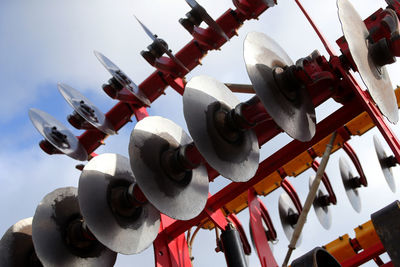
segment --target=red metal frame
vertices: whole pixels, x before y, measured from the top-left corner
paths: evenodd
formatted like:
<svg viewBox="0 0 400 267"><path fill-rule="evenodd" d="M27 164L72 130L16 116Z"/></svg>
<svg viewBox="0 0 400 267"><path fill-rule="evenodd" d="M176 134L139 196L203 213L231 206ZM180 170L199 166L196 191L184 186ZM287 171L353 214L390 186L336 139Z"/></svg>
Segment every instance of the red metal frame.
<svg viewBox="0 0 400 267"><path fill-rule="evenodd" d="M190 260L187 242L184 234L182 234L176 238L172 240L165 239L162 235L159 235L153 243L154 252L156 267L192 267L191 258ZM174 220L162 214L161 215L161 219L160 232L164 231L163 230L174 222Z"/></svg>
<svg viewBox="0 0 400 267"><path fill-rule="evenodd" d="M316 106L332 96L332 92L325 86L318 86L320 81L323 85L339 82L331 79L333 72L340 75L342 79L339 83L340 87L347 93L351 92L354 97L346 98L343 106L317 125L316 134L312 140L304 143L294 140L262 162L254 178L244 183L232 183L213 195L209 196L207 206L200 215L190 221L175 221L163 215L160 233L154 244L156 262L157 266L192 266L188 255L187 244L183 233L191 227L198 224L208 217L220 228L224 229L227 223L226 219L221 209L224 205L248 190L252 192L249 196L249 204L253 218L253 224L261 219L259 202L255 201L253 186L269 175L324 138L364 111L367 112L379 129L395 155L396 159L400 162L400 142L388 126L368 93L362 90L348 70L334 52L313 22L298 0L296 2L302 10L324 44L331 57L328 63L323 56L316 62L305 68L305 75L301 76L311 82L307 86ZM190 70L200 64L200 60L209 50L219 48L225 43L225 39L217 35L210 29L197 29L194 34L194 39L174 55ZM261 0L233 0L236 10L229 9L216 21L230 38L235 35L242 23L247 20L256 18L269 7ZM182 95L185 82L182 78L185 72L160 68L143 81L139 86L152 103L164 92L166 87L170 86ZM141 120L148 115L146 109L126 90L110 96L121 101L105 114L117 131L131 120L133 114L137 120ZM97 129L92 129L84 132L78 139L90 154L102 144L106 135ZM267 120L254 127L261 145L265 143L280 132L272 120ZM268 252L262 257L272 266L277 266L272 254ZM378 247L358 254L360 258L364 255L373 255L382 249ZM219 174L208 167L210 180L214 179ZM260 233L260 223L255 223L254 228L256 233ZM298 198L296 208L301 209ZM282 182L283 186L288 189L286 182ZM105 92L110 93L105 86Z"/></svg>
<svg viewBox="0 0 400 267"><path fill-rule="evenodd" d="M368 261L377 257L381 254L387 251L385 249L382 244L383 243L378 243L366 249L352 257L342 262L341 263L342 267L354 267L359 266L364 263L368 262ZM391 265L386 265L389 266Z"/></svg>
<svg viewBox="0 0 400 267"><path fill-rule="evenodd" d="M299 215L301 214L302 210L302 205L297 193L295 189L289 181L286 178L282 180L281 185L281 186L284 190L289 196L293 202L296 208Z"/></svg>
<svg viewBox="0 0 400 267"><path fill-rule="evenodd" d="M264 228L262 222L265 218L264 219L266 209L264 210L262 206L262 202L259 201L253 188L248 189L248 204L249 208L250 220L251 227L253 239L255 244L258 256L262 267L277 267L278 265L274 257L271 249L269 245L267 236L266 236ZM269 229L270 231L273 229Z"/></svg>
<svg viewBox="0 0 400 267"><path fill-rule="evenodd" d="M329 197L329 201L334 205L338 204L337 203L337 199L331 184L326 172L325 171L321 179L328 193ZM319 163L316 159L312 163L312 167L315 172L317 172L318 169L320 164Z"/></svg>

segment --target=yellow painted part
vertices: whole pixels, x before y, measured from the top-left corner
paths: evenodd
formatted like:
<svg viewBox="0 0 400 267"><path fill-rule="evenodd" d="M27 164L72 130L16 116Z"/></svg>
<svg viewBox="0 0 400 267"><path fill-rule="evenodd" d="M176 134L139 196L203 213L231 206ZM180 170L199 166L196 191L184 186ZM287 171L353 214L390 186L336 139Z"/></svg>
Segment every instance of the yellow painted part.
<svg viewBox="0 0 400 267"><path fill-rule="evenodd" d="M364 112L346 124L346 126L351 134L352 135L357 135L359 136L363 134L375 126L372 120L369 115L365 112Z"/></svg>
<svg viewBox="0 0 400 267"><path fill-rule="evenodd" d="M258 195L263 195L263 196L267 195L271 192L275 190L276 188L280 187L282 179L278 173L277 172L273 172L273 173L262 180L255 185L253 187Z"/></svg>
<svg viewBox="0 0 400 267"><path fill-rule="evenodd" d="M398 86L395 90L396 99L399 107L400 109L400 87Z"/></svg>
<svg viewBox="0 0 400 267"><path fill-rule="evenodd" d="M316 154L320 157L322 157L325 151L326 147L326 146L330 141L332 134L330 134L319 142L313 146L313 148ZM341 148L344 141L344 139L339 135L337 135L334 145L332 149L332 153L337 150Z"/></svg>
<svg viewBox="0 0 400 267"><path fill-rule="evenodd" d="M350 243L350 239L348 234L346 234L331 242L324 246L325 249L331 254L335 257L338 262L342 262L347 259L350 258L356 254Z"/></svg>
<svg viewBox="0 0 400 267"><path fill-rule="evenodd" d="M310 167L313 160L309 153L305 150L304 152L300 154L295 158L283 166L283 168L288 176L296 176L308 169Z"/></svg>
<svg viewBox="0 0 400 267"><path fill-rule="evenodd" d="M247 191L245 191L230 202L225 205L225 207L228 212L229 213L233 213L237 214L238 213L247 207L249 205L247 204L248 196Z"/></svg>
<svg viewBox="0 0 400 267"><path fill-rule="evenodd" d="M358 242L363 249L366 249L380 242L380 240L377 234L373 225L372 221L368 221L360 226L354 229L354 230L356 234L356 238Z"/></svg>

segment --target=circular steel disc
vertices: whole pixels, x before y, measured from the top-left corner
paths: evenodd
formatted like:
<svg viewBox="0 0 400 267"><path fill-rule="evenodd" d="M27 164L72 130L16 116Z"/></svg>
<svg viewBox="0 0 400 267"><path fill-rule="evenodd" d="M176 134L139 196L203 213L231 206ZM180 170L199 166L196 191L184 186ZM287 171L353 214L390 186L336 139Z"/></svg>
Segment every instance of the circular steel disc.
<svg viewBox="0 0 400 267"><path fill-rule="evenodd" d="M347 161L342 157L340 157L339 162L339 166L342 180L345 190L347 196L351 204L355 211L359 213L361 210L361 200L359 194L358 189L353 189L349 181L350 180L355 177L352 173L350 169L350 167Z"/></svg>
<svg viewBox="0 0 400 267"><path fill-rule="evenodd" d="M332 217L331 210L329 206L323 206L318 203L317 198L326 195L324 196L329 195L323 184L320 184L318 189L317 192L316 197L313 203L313 207L316 215L319 221L324 228L328 230L330 229L332 222ZM309 188L311 189L312 184L315 179L315 176L311 176L309 180Z"/></svg>
<svg viewBox="0 0 400 267"><path fill-rule="evenodd" d="M198 76L191 79L186 85L183 97L184 116L190 133L199 151L208 163L223 176L235 182L243 182L247 181L253 177L258 169L259 161L259 146L257 137L253 130L250 129L243 132L240 142L235 143L231 143L225 140L218 132L215 126L213 118L213 108L220 103L230 109L232 109L240 103L231 91L222 83L210 77L204 76Z"/></svg>
<svg viewBox="0 0 400 267"><path fill-rule="evenodd" d="M114 135L116 133L112 125L101 111L88 99L75 89L63 83L59 83L58 88L60 92L67 102L72 106L74 110L88 122L96 128L105 133L109 135ZM86 111L82 106L82 104L85 104L87 108L91 109L93 113L91 114Z"/></svg>
<svg viewBox="0 0 400 267"><path fill-rule="evenodd" d="M44 138L60 151L68 156L77 160L83 161L87 160L88 155L85 149L74 134L61 123L52 116L47 113L37 109L31 108L29 111L29 115L30 119L35 127ZM66 136L66 144L62 145L56 143L58 142L52 137L51 132L53 127L56 127L59 132Z"/></svg>
<svg viewBox="0 0 400 267"><path fill-rule="evenodd" d="M129 148L130 164L139 186L142 191L150 203L163 213L175 219L184 220L188 220L194 218L204 209L208 196L208 174L204 165L201 165L187 173L188 177L183 183L175 181L168 176L161 166L161 156L164 151L188 144L192 142L191 138L186 134L182 128L170 120L156 116L150 116L138 122L131 134Z"/></svg>
<svg viewBox="0 0 400 267"><path fill-rule="evenodd" d="M65 236L66 228L71 220L81 217L77 195L77 188L71 187L57 189L45 196L36 209L32 224L32 233L33 241L37 255L41 262L46 266L63 267L61 266L70 267L92 267L113 266L116 259L117 253L113 252L97 241L93 245L91 249L83 251L74 249L67 244Z"/></svg>
<svg viewBox="0 0 400 267"><path fill-rule="evenodd" d="M395 193L396 191L396 185L394 177L393 178L392 168L387 166L385 163L385 159L388 157L380 142L378 138L374 135L373 138L375 150L384 176L387 183L392 192Z"/></svg>
<svg viewBox="0 0 400 267"><path fill-rule="evenodd" d="M289 221L288 216L292 215L293 214L297 214L299 215L294 203L286 192L285 192L280 195L278 204L279 210L279 214L281 222L284 232L286 236L289 241L291 240L296 225L291 225ZM297 242L296 246L298 246L301 244L302 236L300 236Z"/></svg>
<svg viewBox="0 0 400 267"><path fill-rule="evenodd" d="M101 53L97 51L94 51L94 53L97 58L100 62L113 77L125 88L131 93L146 106L150 106L151 102L138 86L117 66L109 59Z"/></svg>
<svg viewBox="0 0 400 267"><path fill-rule="evenodd" d="M1 239L0 242L0 266L5 267L23 266L38 267L43 265L37 260L32 240L32 217L25 219L19 221L8 229ZM35 263L31 260L35 260L36 259Z"/></svg>
<svg viewBox="0 0 400 267"><path fill-rule="evenodd" d="M292 61L283 49L273 40L265 34L257 32L251 32L247 34L244 43L244 58L248 75L254 87L255 92L260 99L268 113L280 128L293 138L304 142L311 140L315 133L316 127L316 122L315 109L308 91L304 88L300 88L296 92L296 100L292 101L288 99L279 87L274 78L274 69L278 67L282 67L294 65Z"/></svg>
<svg viewBox="0 0 400 267"><path fill-rule="evenodd" d="M79 180L78 197L82 214L88 227L98 240L112 250L124 254L134 254L142 251L152 244L158 234L160 223L160 213L149 202L142 207L142 211L138 218L131 219L127 218L119 219L113 212L109 203L109 196L111 188L120 185L128 186L136 181L130 166L129 159L117 154L102 154L91 159L83 170Z"/></svg>
<svg viewBox="0 0 400 267"><path fill-rule="evenodd" d="M373 62L368 49L368 39L369 33L362 19L351 3L347 0L338 0L337 2L339 19L341 23L343 32L349 47L350 52L362 79L369 91L373 99L384 116L392 123L397 123L399 118L398 115L398 109L396 99L388 73L385 67L379 67Z"/></svg>

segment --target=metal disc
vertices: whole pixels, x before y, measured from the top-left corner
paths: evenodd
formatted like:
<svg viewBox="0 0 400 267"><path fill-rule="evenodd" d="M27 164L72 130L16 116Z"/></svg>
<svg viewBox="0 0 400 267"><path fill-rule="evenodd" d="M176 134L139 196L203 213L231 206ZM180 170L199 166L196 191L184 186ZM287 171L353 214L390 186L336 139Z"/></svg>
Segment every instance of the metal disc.
<svg viewBox="0 0 400 267"><path fill-rule="evenodd" d="M201 16L203 21L211 28L222 37L227 41L229 41L229 38L223 30L219 25L209 14L200 4L198 4L196 0L185 0L186 2L192 9L197 10L197 11Z"/></svg>
<svg viewBox="0 0 400 267"><path fill-rule="evenodd" d="M257 32L251 32L247 34L244 43L244 58L248 75L254 87L254 89L264 106L266 110L280 128L293 138L302 141L309 141L314 136L316 128L316 122L315 109L310 96L306 88L299 88L296 92L296 98L294 101L288 99L279 87L274 78L274 69L278 67L292 66L293 62L282 48L273 40L265 34Z"/></svg>
<svg viewBox="0 0 400 267"><path fill-rule="evenodd" d="M121 217L115 214L112 209L109 200L110 192L113 187L120 186L128 186L136 181L130 166L129 159L117 154L103 154L95 157L87 163L83 170L79 181L78 196L81 211L87 225L98 240L112 250L124 254L134 254L142 251L152 244L158 234L160 223L160 213L149 203L142 206L139 215L133 218Z"/></svg>
<svg viewBox="0 0 400 267"><path fill-rule="evenodd" d="M146 197L158 210L172 218L182 220L188 220L197 216L204 208L207 201L209 184L207 171L204 165L201 165L191 171L186 173L186 177L182 182L178 182L170 178L161 166L161 157L163 152L169 149L174 149L192 142L191 138L186 134L182 128L170 120L156 116L150 116L138 122L131 134L129 148L130 164L139 186Z"/></svg>
<svg viewBox="0 0 400 267"><path fill-rule="evenodd" d="M151 38L151 40L155 41L157 39L157 35L153 34L148 27L141 22L136 16L134 16L135 18L138 22L147 35Z"/></svg>
<svg viewBox="0 0 400 267"><path fill-rule="evenodd" d="M148 98L143 92L125 73L109 59L101 53L97 51L94 51L94 53L97 58L110 74L125 88L146 106L150 106L151 102Z"/></svg>
<svg viewBox="0 0 400 267"><path fill-rule="evenodd" d="M296 224L294 225L291 224L289 218L290 215L296 214L300 215L297 210L294 203L286 192L284 192L280 195L278 204L279 210L279 214L282 226L285 234L288 240L290 241L292 237ZM300 236L297 242L296 246L298 246L301 244L302 236Z"/></svg>
<svg viewBox="0 0 400 267"><path fill-rule="evenodd" d="M239 142L232 143L224 139L219 133L215 125L213 116L215 109L221 105L230 110L240 103L231 91L222 83L208 76L198 76L192 78L186 85L183 100L184 115L190 133L193 138L197 148L208 163L223 176L235 182L243 182L247 181L253 177L258 169L259 159L259 146L257 137L252 129L247 130L242 132Z"/></svg>
<svg viewBox="0 0 400 267"><path fill-rule="evenodd" d="M359 213L361 210L361 200L359 194L358 189L353 189L350 183L350 180L355 177L351 171L348 162L342 157L340 157L339 162L339 166L342 180L345 190L347 196L354 210Z"/></svg>
<svg viewBox="0 0 400 267"><path fill-rule="evenodd" d="M72 106L74 110L88 122L96 128L105 133L109 135L113 135L116 134L113 126L101 111L88 99L77 90L67 85L68 84L59 83L58 88L60 92L67 102Z"/></svg>
<svg viewBox="0 0 400 267"><path fill-rule="evenodd" d="M0 242L0 266L5 267L23 266L36 267L42 266L36 255L32 240L32 217L25 219L19 221L8 229L1 239Z"/></svg>
<svg viewBox="0 0 400 267"><path fill-rule="evenodd" d="M392 123L397 123L399 118L398 113L398 109L395 95L393 89L386 67L378 67L373 61L369 53L368 46L368 40L369 32L360 16L351 3L347 0L338 0L337 2L339 19L341 23L343 32L349 47L350 52L359 72L361 77L373 99L384 116Z"/></svg>
<svg viewBox="0 0 400 267"><path fill-rule="evenodd" d="M97 241L94 241L92 245L89 249L79 250L68 245L65 237L66 229L71 221L82 217L79 209L79 205L77 197L77 188L71 187L57 189L45 196L36 209L32 224L32 233L33 241L37 255L41 262L46 266L63 267L61 266L70 267L92 267L113 266L116 260L117 253L113 252Z"/></svg>
<svg viewBox="0 0 400 267"><path fill-rule="evenodd" d="M316 197L313 203L313 207L316 215L319 221L324 228L328 230L330 229L332 222L332 216L330 206L322 206L319 202L318 204L317 198L324 196L329 195L323 184L320 184L317 191ZM309 188L311 189L312 184L315 179L315 176L310 176L309 183Z"/></svg>
<svg viewBox="0 0 400 267"><path fill-rule="evenodd" d="M29 115L30 119L35 127L44 138L60 151L68 156L77 160L83 161L87 160L87 152L78 139L72 132L61 123L52 116L47 113L32 107L29 111ZM55 126L57 130L65 139L61 142L53 132Z"/></svg>
<svg viewBox="0 0 400 267"><path fill-rule="evenodd" d="M385 163L385 161L388 157L380 142L378 138L374 134L373 138L376 154L384 176L387 183L392 192L395 193L396 191L396 183L394 177L393 178L392 168L388 166Z"/></svg>

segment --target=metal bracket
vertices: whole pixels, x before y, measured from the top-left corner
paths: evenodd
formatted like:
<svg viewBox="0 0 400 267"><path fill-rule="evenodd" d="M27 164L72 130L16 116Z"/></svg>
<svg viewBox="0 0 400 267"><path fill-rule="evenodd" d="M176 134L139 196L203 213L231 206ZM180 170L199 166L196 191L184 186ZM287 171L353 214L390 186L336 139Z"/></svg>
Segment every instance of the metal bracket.
<svg viewBox="0 0 400 267"><path fill-rule="evenodd" d="M260 260L262 267L277 267L278 265L274 257L270 247L268 243L268 239L265 233L262 221L263 219L267 226L271 232L275 232L271 222L271 226L268 225L268 218L270 219L267 211L265 207L262 203L257 197L254 188L250 188L248 191L248 202L252 234L257 251L258 256Z"/></svg>
<svg viewBox="0 0 400 267"><path fill-rule="evenodd" d="M184 234L182 234L176 238L172 240L168 240L165 235L159 234L157 238L153 243L155 259L155 267L192 267L191 258L190 260L187 242ZM161 214L161 218L160 233L167 227L172 224L175 220L170 218L165 215Z"/></svg>

